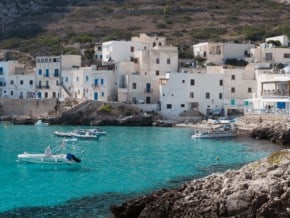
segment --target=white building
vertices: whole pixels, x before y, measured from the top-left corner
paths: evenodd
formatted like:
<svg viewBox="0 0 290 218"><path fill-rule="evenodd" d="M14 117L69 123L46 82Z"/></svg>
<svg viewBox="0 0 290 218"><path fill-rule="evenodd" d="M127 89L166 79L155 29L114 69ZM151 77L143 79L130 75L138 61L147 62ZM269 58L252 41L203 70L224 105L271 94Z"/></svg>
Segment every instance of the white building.
<svg viewBox="0 0 290 218"><path fill-rule="evenodd" d="M36 86L37 98L61 98L62 87L61 74L62 70L66 70L75 68L81 66L81 56L77 55L63 55L59 56L41 56L36 58Z"/></svg>
<svg viewBox="0 0 290 218"><path fill-rule="evenodd" d="M290 71L284 70L282 74L281 71L277 71L272 68L265 68L263 69L256 69L255 72L257 80L257 91L250 100L246 100L250 103L245 106L246 111L249 113L283 113L290 114Z"/></svg>
<svg viewBox="0 0 290 218"><path fill-rule="evenodd" d="M33 71L26 69L24 65L19 63L16 61L9 61L5 62L0 62L0 97L4 97L16 99L17 98L23 98L25 99L34 97L35 87L35 75Z"/></svg>
<svg viewBox="0 0 290 218"><path fill-rule="evenodd" d="M63 85L69 96L70 97L89 100L108 101L117 101L117 93L116 76L114 70L97 69L96 65L91 67L77 68L76 69L66 70L62 71ZM65 98L65 95L61 97Z"/></svg>
<svg viewBox="0 0 290 218"><path fill-rule="evenodd" d="M160 89L161 95L160 99L161 105L161 114L167 117L172 116L177 116L181 113L185 111L196 111L201 113L205 115L210 115L216 113L221 113L223 108L223 74L218 70L220 69L209 71L207 74L206 69L192 69L189 71L183 71L179 73L168 73L166 78L160 79Z"/></svg>
<svg viewBox="0 0 290 218"><path fill-rule="evenodd" d="M278 36L266 38L266 43L270 43L272 41L279 41L281 45L281 46L285 47L289 47L289 40L287 36L285 35L280 35L282 36Z"/></svg>
<svg viewBox="0 0 290 218"><path fill-rule="evenodd" d="M201 57L205 59L205 64L210 64L208 63L219 65L224 64L227 59L231 59L244 60L248 55L248 50L252 48L254 48L254 44L249 44L227 43L221 43L203 42L205 43L201 43L193 45L193 53L195 57Z"/></svg>
<svg viewBox="0 0 290 218"><path fill-rule="evenodd" d="M178 69L178 51L177 47L167 45L164 37L150 36L146 34L140 34L140 37L133 37L131 41L137 42L143 45L143 47L133 52L131 60L121 62L117 65L116 69L118 73L118 101L138 104L138 103L150 105L151 104L156 110L156 104L159 104L160 99L159 84L159 79L164 76L169 72L176 72ZM142 105L143 109L146 106Z"/></svg>
<svg viewBox="0 0 290 218"><path fill-rule="evenodd" d="M243 68L223 69L224 77L224 109L226 115L240 115L244 113L245 103L247 106L249 102L245 101L247 99L252 98L257 91L257 83L254 68L255 70L255 64L250 64Z"/></svg>
<svg viewBox="0 0 290 218"><path fill-rule="evenodd" d="M145 48L142 43L130 41L107 41L109 42L104 42L102 45L102 62L103 64L107 64L118 63L122 61L126 61L130 60L133 55L134 51ZM146 45L145 47L146 50Z"/></svg>

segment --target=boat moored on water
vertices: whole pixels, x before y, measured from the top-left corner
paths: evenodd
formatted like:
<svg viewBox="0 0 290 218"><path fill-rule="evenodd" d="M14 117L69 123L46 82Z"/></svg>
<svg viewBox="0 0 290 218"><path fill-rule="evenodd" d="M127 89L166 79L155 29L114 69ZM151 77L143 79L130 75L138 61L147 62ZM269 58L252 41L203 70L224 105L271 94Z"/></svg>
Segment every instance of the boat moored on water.
<svg viewBox="0 0 290 218"><path fill-rule="evenodd" d="M66 148L71 141L71 145L72 147L77 140L75 139L63 139L63 141L57 146L53 149L49 146L46 148L44 153L37 153L39 154L25 152L17 155L17 161L20 162L32 163L43 164L74 164L79 163L82 161L80 159L76 157L73 153L67 152L63 152L67 149Z"/></svg>
<svg viewBox="0 0 290 218"><path fill-rule="evenodd" d="M75 130L70 133L71 137L75 137L81 139L98 139L99 137L99 135L97 135L94 133L87 130L81 129L77 130Z"/></svg>
<svg viewBox="0 0 290 218"><path fill-rule="evenodd" d="M40 127L48 126L49 124L50 123L44 122L41 120L37 120L34 125Z"/></svg>
<svg viewBox="0 0 290 218"><path fill-rule="evenodd" d="M221 138L232 137L236 136L236 130L232 124L230 123L218 123L213 125L209 128L200 129L196 128L194 129L194 133L192 136L192 138Z"/></svg>
<svg viewBox="0 0 290 218"><path fill-rule="evenodd" d="M97 129L79 129L68 132L55 131L54 133L56 136L65 137L73 137L86 139L95 139L99 137L99 136L103 136L107 134L106 131L101 130L100 128L95 128Z"/></svg>

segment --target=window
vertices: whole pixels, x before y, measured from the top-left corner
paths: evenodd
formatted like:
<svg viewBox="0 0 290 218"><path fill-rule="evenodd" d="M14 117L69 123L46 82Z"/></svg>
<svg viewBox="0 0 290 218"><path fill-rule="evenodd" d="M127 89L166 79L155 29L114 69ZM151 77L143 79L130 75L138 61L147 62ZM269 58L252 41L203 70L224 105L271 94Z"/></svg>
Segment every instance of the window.
<svg viewBox="0 0 290 218"><path fill-rule="evenodd" d="M38 71L39 76L40 75L42 75L42 70L40 68Z"/></svg>
<svg viewBox="0 0 290 218"><path fill-rule="evenodd" d="M3 67L0 67L0 75L3 75Z"/></svg>
<svg viewBox="0 0 290 218"><path fill-rule="evenodd" d="M185 80L182 80L182 83L185 83Z"/></svg>
<svg viewBox="0 0 290 218"><path fill-rule="evenodd" d="M219 99L222 99L223 97L222 93L219 93Z"/></svg>
<svg viewBox="0 0 290 218"><path fill-rule="evenodd" d="M104 97L104 92L101 93L102 97Z"/></svg>
<svg viewBox="0 0 290 218"><path fill-rule="evenodd" d="M193 87L195 84L195 80L193 79L191 79L190 83Z"/></svg>
<svg viewBox="0 0 290 218"><path fill-rule="evenodd" d="M232 87L231 89L231 93L235 93L235 87Z"/></svg>
<svg viewBox="0 0 290 218"><path fill-rule="evenodd" d="M156 76L159 76L160 73L159 70L156 70Z"/></svg>
<svg viewBox="0 0 290 218"><path fill-rule="evenodd" d="M24 84L23 80L20 80L20 85L23 85Z"/></svg>
<svg viewBox="0 0 290 218"><path fill-rule="evenodd" d="M153 47L157 46L156 45L156 42L153 42Z"/></svg>
<svg viewBox="0 0 290 218"><path fill-rule="evenodd" d="M158 58L156 58L156 64L159 64L160 63L160 59Z"/></svg>
<svg viewBox="0 0 290 218"><path fill-rule="evenodd" d="M136 83L132 83L132 89L136 89L137 86Z"/></svg>
<svg viewBox="0 0 290 218"><path fill-rule="evenodd" d="M272 59L272 53L265 53L265 60L267 61L271 61Z"/></svg>
<svg viewBox="0 0 290 218"><path fill-rule="evenodd" d="M59 77L59 69L55 69L54 72L54 77Z"/></svg>
<svg viewBox="0 0 290 218"><path fill-rule="evenodd" d="M234 106L235 104L235 99L231 99L231 105Z"/></svg>
<svg viewBox="0 0 290 218"><path fill-rule="evenodd" d="M284 58L290 58L290 53L285 53L284 56Z"/></svg>
<svg viewBox="0 0 290 218"><path fill-rule="evenodd" d="M231 80L235 80L235 75L231 75Z"/></svg>
<svg viewBox="0 0 290 218"><path fill-rule="evenodd" d="M14 92L13 94L13 91L10 91L10 95L13 96Z"/></svg>
<svg viewBox="0 0 290 218"><path fill-rule="evenodd" d="M68 77L65 77L65 82L68 82Z"/></svg>
<svg viewBox="0 0 290 218"><path fill-rule="evenodd" d="M86 78L86 81L89 81L89 76L87 74Z"/></svg>
<svg viewBox="0 0 290 218"><path fill-rule="evenodd" d="M181 104L180 107L184 108L185 106L185 104Z"/></svg>
<svg viewBox="0 0 290 218"><path fill-rule="evenodd" d="M168 58L167 60L167 64L170 64L171 63L171 59Z"/></svg>
<svg viewBox="0 0 290 218"><path fill-rule="evenodd" d="M48 98L48 92L45 92L45 98Z"/></svg>
<svg viewBox="0 0 290 218"><path fill-rule="evenodd" d="M168 104L166 105L167 109L172 109L172 105L170 104Z"/></svg>
<svg viewBox="0 0 290 218"><path fill-rule="evenodd" d="M205 96L206 99L209 99L210 97L210 93L207 92Z"/></svg>
<svg viewBox="0 0 290 218"><path fill-rule="evenodd" d="M190 98L194 98L194 92L190 92Z"/></svg>
<svg viewBox="0 0 290 218"><path fill-rule="evenodd" d="M222 86L223 86L223 80L219 80L219 85Z"/></svg>
<svg viewBox="0 0 290 218"><path fill-rule="evenodd" d="M79 81L79 77L76 77L76 81L78 82Z"/></svg>
<svg viewBox="0 0 290 218"><path fill-rule="evenodd" d="M249 87L248 89L248 93L252 93L252 88Z"/></svg>
<svg viewBox="0 0 290 218"><path fill-rule="evenodd" d="M146 104L150 104L151 103L151 99L148 95L146 98Z"/></svg>
<svg viewBox="0 0 290 218"><path fill-rule="evenodd" d="M104 83L104 79L101 79L101 85L105 84Z"/></svg>
<svg viewBox="0 0 290 218"><path fill-rule="evenodd" d="M46 69L45 77L49 77L49 69Z"/></svg>
<svg viewBox="0 0 290 218"><path fill-rule="evenodd" d="M14 80L10 80L10 85L14 85Z"/></svg>
<svg viewBox="0 0 290 218"><path fill-rule="evenodd" d="M134 48L135 47L131 46L130 51L133 52L134 52Z"/></svg>
<svg viewBox="0 0 290 218"><path fill-rule="evenodd" d="M29 85L33 85L33 80L30 80L29 83Z"/></svg>

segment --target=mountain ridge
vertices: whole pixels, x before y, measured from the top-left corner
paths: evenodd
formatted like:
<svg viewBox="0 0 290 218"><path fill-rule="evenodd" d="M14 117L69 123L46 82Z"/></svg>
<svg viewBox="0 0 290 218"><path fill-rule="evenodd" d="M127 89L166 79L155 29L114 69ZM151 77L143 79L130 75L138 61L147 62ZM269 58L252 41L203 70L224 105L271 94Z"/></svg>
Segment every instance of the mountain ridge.
<svg viewBox="0 0 290 218"><path fill-rule="evenodd" d="M16 49L22 52L27 52L34 56L43 55L75 54L79 52L73 48L65 48L64 45L80 42L86 48L90 47L93 43L111 40L128 40L133 36L143 32L150 33L166 37L169 44L178 46L181 57L191 57L191 44L203 41L233 41L237 42L262 40L266 37L284 34L290 36L290 26L289 5L268 0L264 1L256 0L251 1L219 0L214 2L197 0L193 1L185 0L176 1L170 0L161 0L157 1L149 0L106 1L90 0L83 1L79 0L50 0L46 1L40 0L21 1L13 0L4 0L0 2L2 16L0 18L0 49ZM9 16L3 16L9 12Z"/></svg>

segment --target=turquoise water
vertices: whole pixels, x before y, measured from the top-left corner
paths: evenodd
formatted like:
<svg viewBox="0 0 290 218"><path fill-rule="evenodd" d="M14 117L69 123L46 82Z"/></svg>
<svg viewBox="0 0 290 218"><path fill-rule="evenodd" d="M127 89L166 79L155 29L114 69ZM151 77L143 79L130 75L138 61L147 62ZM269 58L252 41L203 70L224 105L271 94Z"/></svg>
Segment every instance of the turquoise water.
<svg viewBox="0 0 290 218"><path fill-rule="evenodd" d="M127 199L163 188L175 187L188 180L207 175L216 171L223 171L229 168L237 168L246 163L259 159L280 148L269 143L261 142L245 138L219 140L191 139L192 130L188 128L125 127L102 127L108 134L96 140L79 140L73 152L83 161L77 166L65 166L26 164L16 162L16 155L25 151L32 153L42 153L47 145L57 145L62 140L53 135L53 131L67 131L76 128L71 126L52 126L46 127L24 126L16 126L0 127L0 168L1 176L0 185L1 189L0 200L0 216L6 213L16 214L18 208L25 208L32 213L50 209L56 212L59 207L62 211L75 206L75 213L79 212L80 205L82 205L82 210L85 214L92 213L100 215L108 214L110 204L118 204Z"/></svg>

